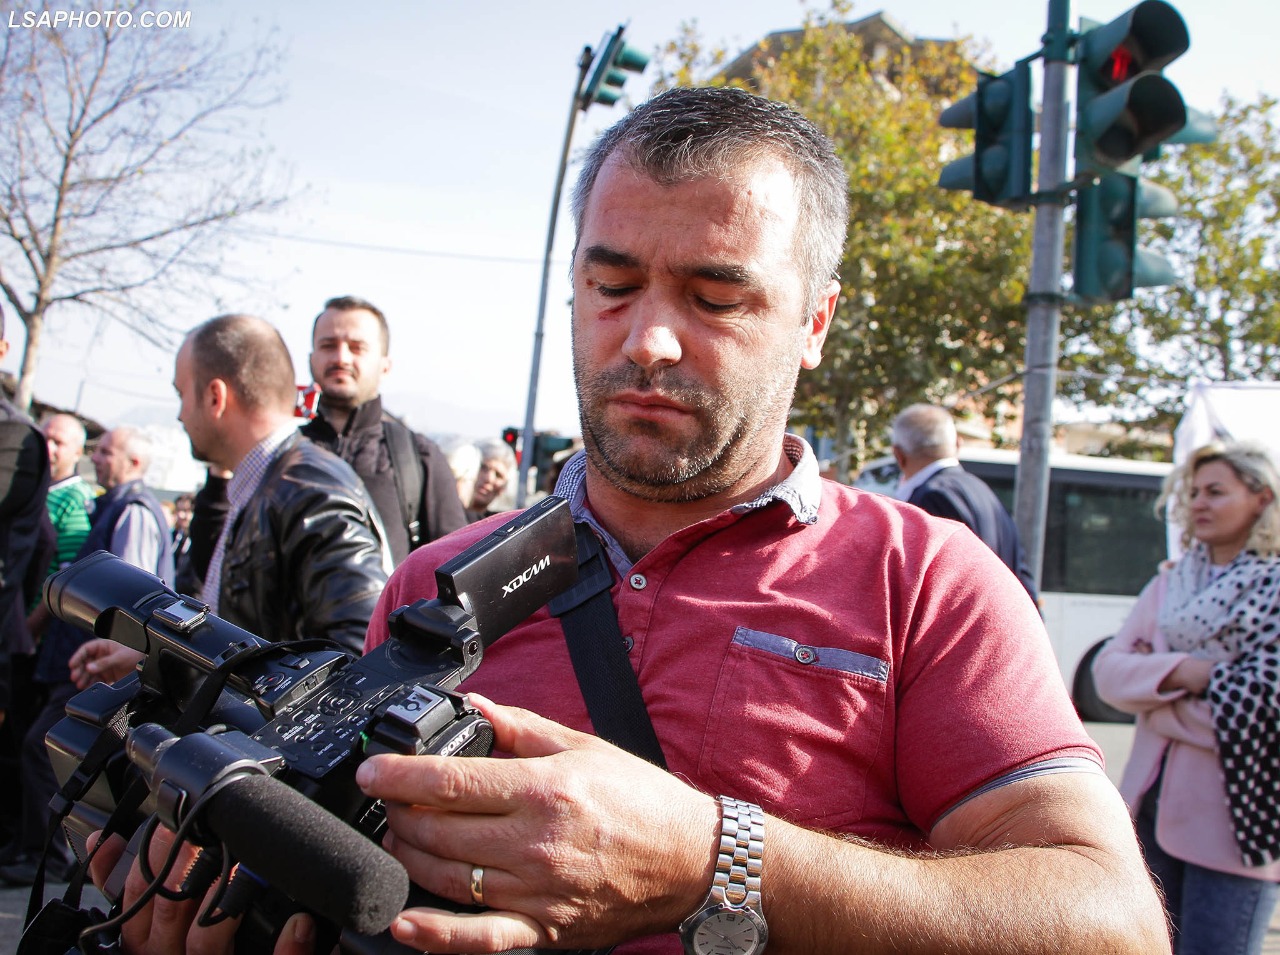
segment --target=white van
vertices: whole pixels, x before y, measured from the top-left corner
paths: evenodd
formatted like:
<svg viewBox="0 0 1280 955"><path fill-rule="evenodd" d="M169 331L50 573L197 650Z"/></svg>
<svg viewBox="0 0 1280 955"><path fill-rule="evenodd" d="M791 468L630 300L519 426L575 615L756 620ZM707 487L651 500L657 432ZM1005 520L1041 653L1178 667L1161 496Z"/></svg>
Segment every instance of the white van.
<svg viewBox="0 0 1280 955"><path fill-rule="evenodd" d="M1132 719L1097 701L1088 669L1097 646L1120 627L1142 588L1166 556L1166 527L1152 510L1171 464L1053 453L1050 459L1051 473L1040 594L1046 625L1063 678L1085 720ZM989 484L1012 513L1018 453L1013 451L962 448L959 456L963 467ZM876 459L866 466L853 486L891 494L899 481L897 463L890 457Z"/></svg>

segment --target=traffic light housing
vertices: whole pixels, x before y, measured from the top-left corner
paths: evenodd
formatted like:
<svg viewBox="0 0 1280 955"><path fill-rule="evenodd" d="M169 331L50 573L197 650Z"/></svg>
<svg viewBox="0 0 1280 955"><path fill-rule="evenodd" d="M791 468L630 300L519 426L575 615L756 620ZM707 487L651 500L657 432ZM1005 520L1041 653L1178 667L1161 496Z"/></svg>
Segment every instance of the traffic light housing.
<svg viewBox="0 0 1280 955"><path fill-rule="evenodd" d="M1104 174L1155 148L1183 129L1188 117L1180 92L1158 72L1189 49L1189 34L1180 13L1164 0L1145 0L1105 26L1082 20L1082 31L1076 41L1077 79L1075 154L1077 177Z"/></svg>
<svg viewBox="0 0 1280 955"><path fill-rule="evenodd" d="M1120 301L1131 297L1135 288L1165 285L1176 282L1176 275L1167 259L1136 245L1139 219L1171 216L1177 213L1177 201L1172 192L1138 177L1119 173L1107 173L1094 184L1081 187L1077 193L1074 249L1073 292L1078 299L1091 304Z"/></svg>
<svg viewBox="0 0 1280 955"><path fill-rule="evenodd" d="M519 462L521 453L520 447L521 429L516 427L505 427L502 433L502 441L510 447L514 453L517 462Z"/></svg>
<svg viewBox="0 0 1280 955"><path fill-rule="evenodd" d="M574 443L574 438L544 433L535 434L534 445L534 457L533 464L540 476L547 474L555 465L554 457L558 453L572 447Z"/></svg>
<svg viewBox="0 0 1280 955"><path fill-rule="evenodd" d="M1075 150L1077 188L1073 276L1074 296L1087 303L1117 302L1132 297L1135 288L1171 284L1177 277L1166 259L1137 245L1139 220L1176 215L1178 203L1172 192L1139 178L1141 160L1156 158L1162 143L1204 141L1202 132L1188 130L1188 111L1178 89L1159 72L1189 49L1187 26L1176 9L1164 0L1144 0L1108 24L1083 21L1076 42L1077 82Z"/></svg>
<svg viewBox="0 0 1280 955"><path fill-rule="evenodd" d="M607 42L582 93L580 107L585 112L593 102L610 107L620 99L629 72L640 73L647 67L649 56L624 43L625 26L620 26Z"/></svg>
<svg viewBox="0 0 1280 955"><path fill-rule="evenodd" d="M1031 194L1031 174L1033 119L1030 98L1030 66L1023 61L1002 76L979 71L976 91L944 110L939 123L946 128L975 130L975 151L971 155L947 164L939 176L938 185L945 189L971 191L978 201L1007 208L1026 208Z"/></svg>

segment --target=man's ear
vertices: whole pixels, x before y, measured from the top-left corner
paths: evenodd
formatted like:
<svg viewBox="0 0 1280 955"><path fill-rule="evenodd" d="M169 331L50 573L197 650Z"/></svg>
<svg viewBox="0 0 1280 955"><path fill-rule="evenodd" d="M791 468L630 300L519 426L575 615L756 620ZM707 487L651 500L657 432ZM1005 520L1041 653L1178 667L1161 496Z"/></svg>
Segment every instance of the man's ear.
<svg viewBox="0 0 1280 955"><path fill-rule="evenodd" d="M815 368L821 363L822 349L832 321L841 290L839 282L833 279L821 294L809 317L802 354L802 367L808 369Z"/></svg>
<svg viewBox="0 0 1280 955"><path fill-rule="evenodd" d="M5 339L0 338L0 360L3 360L7 355L10 347L9 342Z"/></svg>
<svg viewBox="0 0 1280 955"><path fill-rule="evenodd" d="M204 398L208 409L213 418L219 418L226 414L231 398L231 392L225 380L218 378L212 378L207 385Z"/></svg>

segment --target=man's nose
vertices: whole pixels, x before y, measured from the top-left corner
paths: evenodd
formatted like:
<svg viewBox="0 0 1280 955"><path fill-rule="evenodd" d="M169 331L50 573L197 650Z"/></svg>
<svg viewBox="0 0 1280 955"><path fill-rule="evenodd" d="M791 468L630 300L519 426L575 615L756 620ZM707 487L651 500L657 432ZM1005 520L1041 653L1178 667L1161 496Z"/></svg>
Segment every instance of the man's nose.
<svg viewBox="0 0 1280 955"><path fill-rule="evenodd" d="M623 353L630 361L646 369L676 364L681 360L682 350L678 329L679 319L672 308L646 296L646 300L635 303L630 313L631 323L623 348Z"/></svg>

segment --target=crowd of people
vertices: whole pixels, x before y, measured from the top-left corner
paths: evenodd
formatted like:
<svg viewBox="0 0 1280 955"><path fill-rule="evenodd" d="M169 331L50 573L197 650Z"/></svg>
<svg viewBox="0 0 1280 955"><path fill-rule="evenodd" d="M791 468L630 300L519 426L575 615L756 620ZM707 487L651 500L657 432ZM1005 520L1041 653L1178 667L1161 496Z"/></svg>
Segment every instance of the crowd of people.
<svg viewBox="0 0 1280 955"><path fill-rule="evenodd" d="M610 626L592 632L625 659L657 752L607 742L593 732L625 706L588 690L568 617L541 610L493 645L462 689L493 724L500 760L378 754L360 764L355 782L386 807L386 848L426 891L474 910L410 907L390 927L394 940L421 952L498 952L525 947L652 953L915 951L1156 953L1257 952L1280 875L1273 780L1246 768L1276 763L1280 521L1275 467L1256 449L1210 448L1174 476L1166 503L1187 529L1187 554L1158 575L1097 667L1100 691L1141 716L1121 799L1072 708L1050 650L1016 530L988 489L959 466L952 416L927 404L904 409L891 435L903 478L898 502L823 479L811 447L785 429L799 370L818 366L841 289L835 277L848 227L846 172L829 139L793 109L738 89L677 89L652 98L603 135L586 156L573 198L573 355L584 445L557 456L555 490L611 568ZM222 315L192 329L173 360L181 423L209 477L192 499L173 503L173 525L143 481L150 449L135 428L109 430L92 453L100 497L76 474L86 437L77 419L55 415L39 431L13 407L0 404L0 427L13 426L12 470L31 469L6 500L0 574L9 648L39 649L34 674L48 695L22 738L23 819L0 869L12 884L28 876L48 824L53 781L42 736L77 689L129 673L140 654L53 621L35 600L29 580L103 548L198 597L222 618L272 640L325 637L358 652L385 642L392 609L435 594L435 568L503 524L517 467L503 441L440 447L383 409L379 384L391 365L388 321L369 301L348 296L327 300L314 322L310 374L320 392L314 416L299 428L295 368L278 330L251 315ZM191 906L160 895L120 928L125 952L216 950L233 943L235 922L193 926ZM315 926L299 914L279 934L280 955L312 950ZM122 852L116 836L95 857L92 876L101 884ZM145 882L135 868L122 902L137 900Z"/></svg>

